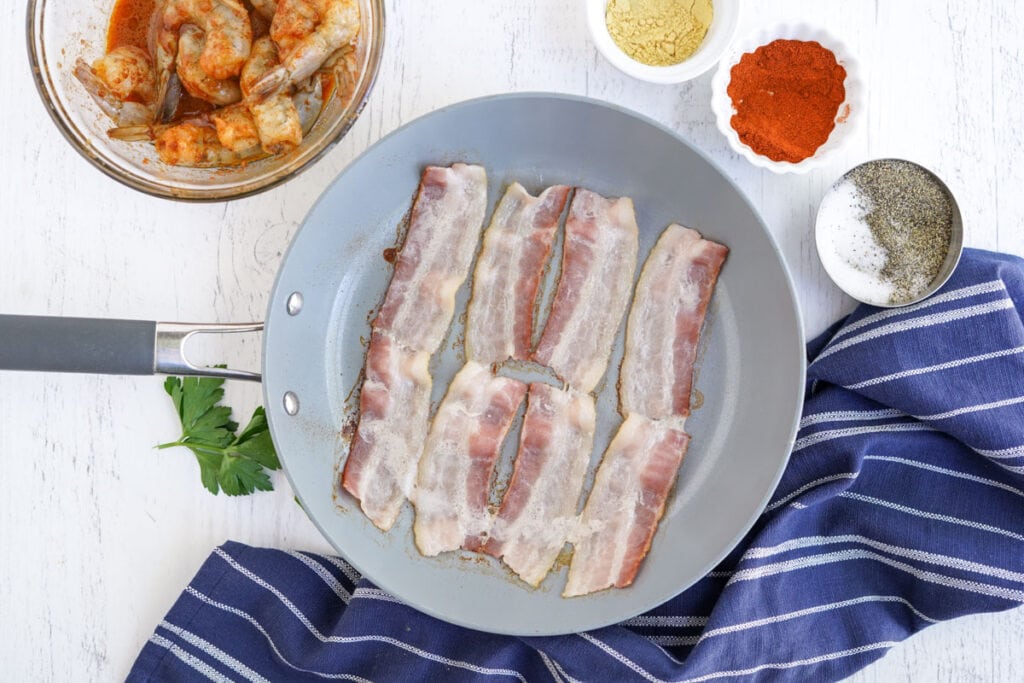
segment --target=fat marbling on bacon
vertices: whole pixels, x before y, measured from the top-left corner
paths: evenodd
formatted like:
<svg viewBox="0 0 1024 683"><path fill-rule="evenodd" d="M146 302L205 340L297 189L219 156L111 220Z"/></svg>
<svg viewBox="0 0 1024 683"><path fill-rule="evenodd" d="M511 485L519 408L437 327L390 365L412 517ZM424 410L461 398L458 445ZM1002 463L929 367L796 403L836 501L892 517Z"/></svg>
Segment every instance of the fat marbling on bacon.
<svg viewBox="0 0 1024 683"><path fill-rule="evenodd" d="M728 250L725 246L702 238L697 231L672 224L664 231L641 271L627 325L626 347L620 376L620 404L626 413L638 413L654 420L673 416L684 417L689 416L693 371L701 328L714 287Z"/></svg>
<svg viewBox="0 0 1024 683"><path fill-rule="evenodd" d="M605 373L616 333L619 327L629 299L637 263L638 231L632 200L628 198L608 199L588 190L577 189L571 204L566 224L560 276L551 310L533 359L553 369L560 378L581 393L591 393Z"/></svg>
<svg viewBox="0 0 1024 683"><path fill-rule="evenodd" d="M411 498L416 512L414 527L415 542L421 553L430 556L464 547L470 550L479 550L490 527L488 497L495 464L505 437L526 391L526 385L517 380L493 375L489 367L469 360L454 378L433 420L420 463L416 489Z"/></svg>
<svg viewBox="0 0 1024 683"><path fill-rule="evenodd" d="M576 533L565 597L582 595L613 586L620 587L631 585L650 546L690 440L683 427L689 412L692 377L700 331L720 271L729 250L724 246L702 238L698 232L673 224L665 230L648 257L640 276L627 326L625 353L620 376L620 407L627 416L603 456Z"/></svg>
<svg viewBox="0 0 1024 683"><path fill-rule="evenodd" d="M342 476L342 486L359 500L363 512L383 531L392 527L414 483L416 469L427 428L431 379L426 366L430 356L438 349L452 321L456 293L467 276L479 237L486 209L486 171L480 166L455 164L449 168L431 167L425 168L411 214L408 231L396 263L394 274L373 327L367 358L367 373L360 399L360 417Z"/></svg>
<svg viewBox="0 0 1024 683"><path fill-rule="evenodd" d="M501 559L522 579L533 586L539 585L553 565L575 526L577 507L592 452L596 419L594 398L590 395L556 388L540 383L532 383L529 388L527 408L520 436L520 443L512 477L483 551Z"/></svg>
<svg viewBox="0 0 1024 683"><path fill-rule="evenodd" d="M680 419L653 420L637 414L630 414L620 427L604 455L577 530L574 551L564 596L570 597L582 595L613 586L624 587L631 584L650 545L689 441Z"/></svg>
<svg viewBox="0 0 1024 683"><path fill-rule="evenodd" d="M468 309L465 344L467 358L485 364L502 362L508 359L528 359L531 348L534 310L543 269L548 261L558 225L570 188L564 185L551 186L534 198L519 183L513 183L500 201L484 235L482 250L474 271L472 296Z"/></svg>

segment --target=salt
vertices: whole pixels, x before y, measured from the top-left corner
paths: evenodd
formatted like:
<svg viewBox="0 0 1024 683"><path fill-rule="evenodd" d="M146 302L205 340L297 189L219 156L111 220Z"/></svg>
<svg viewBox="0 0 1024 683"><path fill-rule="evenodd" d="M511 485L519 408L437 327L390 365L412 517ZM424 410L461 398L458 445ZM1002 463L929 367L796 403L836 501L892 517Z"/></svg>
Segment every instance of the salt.
<svg viewBox="0 0 1024 683"><path fill-rule="evenodd" d="M894 285L881 276L888 254L873 236L866 220L867 215L873 207L869 199L849 180L842 179L826 195L821 204L817 220L817 241L819 254L825 268L832 278L854 298L875 305L887 305L894 294Z"/></svg>

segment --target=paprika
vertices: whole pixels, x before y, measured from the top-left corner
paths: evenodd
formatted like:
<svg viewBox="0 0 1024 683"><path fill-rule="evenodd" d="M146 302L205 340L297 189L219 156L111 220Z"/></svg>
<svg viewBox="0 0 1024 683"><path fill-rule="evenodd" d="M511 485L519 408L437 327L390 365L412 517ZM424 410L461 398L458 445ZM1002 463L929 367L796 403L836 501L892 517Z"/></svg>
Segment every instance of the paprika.
<svg viewBox="0 0 1024 683"><path fill-rule="evenodd" d="M814 41L784 40L780 39L759 47L752 53L745 53L731 71L727 91L735 109L730 125L738 132L741 141L757 153L773 160L797 163L812 156L827 139L834 128L837 115L846 95L844 84L847 72L838 62L833 52Z"/></svg>

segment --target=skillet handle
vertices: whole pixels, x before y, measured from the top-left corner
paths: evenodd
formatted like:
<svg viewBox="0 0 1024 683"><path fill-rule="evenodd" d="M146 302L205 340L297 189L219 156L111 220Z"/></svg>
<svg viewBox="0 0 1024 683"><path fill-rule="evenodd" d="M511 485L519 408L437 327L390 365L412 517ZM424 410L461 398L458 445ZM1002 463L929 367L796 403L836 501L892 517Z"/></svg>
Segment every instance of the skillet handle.
<svg viewBox="0 0 1024 683"><path fill-rule="evenodd" d="M198 367L189 362L184 353L184 344L193 334L216 332L249 332L263 330L262 322L233 325L164 323L144 321L36 316L0 315L0 370L9 370L139 375L167 374L207 376L260 381L259 373L223 368Z"/></svg>

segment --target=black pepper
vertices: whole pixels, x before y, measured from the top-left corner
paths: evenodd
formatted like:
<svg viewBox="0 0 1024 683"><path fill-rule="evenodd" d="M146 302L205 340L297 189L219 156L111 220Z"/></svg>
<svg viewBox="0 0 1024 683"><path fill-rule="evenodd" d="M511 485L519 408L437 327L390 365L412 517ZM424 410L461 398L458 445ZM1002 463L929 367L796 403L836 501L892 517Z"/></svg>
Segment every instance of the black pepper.
<svg viewBox="0 0 1024 683"><path fill-rule="evenodd" d="M866 201L864 220L875 240L885 253L885 263L878 276L893 285L890 304L898 304L915 298L925 291L938 275L948 252L952 236L953 206L947 191L931 173L915 164L899 160L880 160L866 163L852 170L847 176Z"/></svg>

